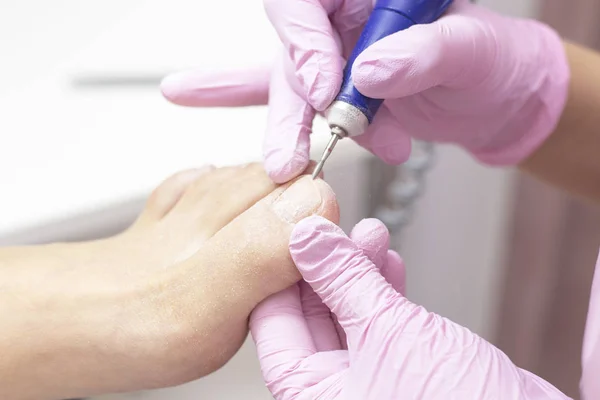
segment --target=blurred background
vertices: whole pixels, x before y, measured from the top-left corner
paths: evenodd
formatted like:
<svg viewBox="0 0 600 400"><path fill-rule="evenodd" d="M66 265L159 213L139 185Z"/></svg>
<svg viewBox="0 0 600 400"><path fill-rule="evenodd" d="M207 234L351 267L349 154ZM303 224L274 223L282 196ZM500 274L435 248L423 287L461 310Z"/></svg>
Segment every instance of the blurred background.
<svg viewBox="0 0 600 400"><path fill-rule="evenodd" d="M259 160L266 115L264 108L195 110L174 107L161 98L157 84L169 72L194 66L207 69L268 64L279 44L263 13L261 0L235 0L236 12L231 14L232 3L191 0L51 0L2 0L0 8L0 245L30 244L61 240L80 240L106 236L125 228L139 211L149 191L164 178L178 170L207 163L226 165ZM474 331L501 347L518 365L544 377L572 397L577 398L582 337L593 269L600 239L600 214L598 210L514 171L483 168L457 148L435 147L433 168L426 174L424 190L413 211L410 224L395 234L394 247L400 250L408 266L408 297ZM390 183L401 182L409 171L384 167L350 142L344 141L325 171L340 199L345 230L362 218L378 214L393 201ZM149 392L103 396L97 399L142 400L216 398L269 399L261 379L251 342L223 369L207 378L180 387ZM594 47L600 45L600 27L594 21L600 13L600 3L590 0L486 0L479 3L509 14L539 18L555 26L567 37ZM322 121L316 122L313 146L318 154L327 138Z"/></svg>

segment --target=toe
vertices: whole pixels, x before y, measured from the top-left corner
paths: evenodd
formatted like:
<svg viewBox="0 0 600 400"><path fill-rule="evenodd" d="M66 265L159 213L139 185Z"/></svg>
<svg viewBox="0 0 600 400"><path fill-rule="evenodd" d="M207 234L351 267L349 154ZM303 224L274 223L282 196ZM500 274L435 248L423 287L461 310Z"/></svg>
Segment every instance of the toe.
<svg viewBox="0 0 600 400"><path fill-rule="evenodd" d="M232 355L244 338L250 313L261 300L292 285L301 278L292 261L288 248L289 237L295 223L307 216L318 214L337 222L339 218L337 202L331 188L322 180L313 180L309 177L301 177L292 184L279 188L260 200L220 230L203 244L196 252L174 267L164 270L156 285L161 294L160 302L176 309L176 321L190 321L191 325L183 324L183 339L179 341L186 344L185 351L190 352L189 343L201 343L207 353L219 349L218 355ZM240 189L238 195L242 195L244 189Z"/></svg>
<svg viewBox="0 0 600 400"><path fill-rule="evenodd" d="M258 202L214 235L189 261L191 266L204 265L220 266L206 270L202 273L216 276L202 276L214 283L212 289L221 292L221 297L237 303L236 307L248 313L261 301L268 296L282 290L298 281L300 276L294 265L288 250L289 237L295 224L306 217L317 214L329 219L335 223L339 222L339 211L333 190L322 180L304 176L287 186L279 188Z"/></svg>
<svg viewBox="0 0 600 400"><path fill-rule="evenodd" d="M205 166L200 168L187 170L177 173L167 179L162 183L153 191L148 200L144 209L137 220L136 225L159 220L169 213L181 198L186 191L194 182L215 168L212 166Z"/></svg>
<svg viewBox="0 0 600 400"><path fill-rule="evenodd" d="M216 170L196 182L188 189L179 203L171 214L173 219L180 219L193 220L195 229L207 238L211 237L218 231L261 199L276 189L277 185L271 181L260 163L253 163L244 166L224 168Z"/></svg>

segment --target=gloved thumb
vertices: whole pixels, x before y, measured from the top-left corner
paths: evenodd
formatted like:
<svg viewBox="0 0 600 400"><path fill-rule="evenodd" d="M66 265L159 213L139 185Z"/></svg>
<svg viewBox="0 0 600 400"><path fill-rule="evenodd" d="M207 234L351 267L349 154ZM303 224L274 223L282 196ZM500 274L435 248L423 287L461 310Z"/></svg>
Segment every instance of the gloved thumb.
<svg viewBox="0 0 600 400"><path fill-rule="evenodd" d="M387 99L407 97L437 86L459 87L486 77L494 64L496 47L480 23L475 19L467 16L450 14L431 24L413 26L408 29L389 36L377 42L364 51L355 61L352 72L355 85L360 92L369 97Z"/></svg>
<svg viewBox="0 0 600 400"><path fill-rule="evenodd" d="M301 221L296 225L292 233L289 246L291 255L297 267L305 280L334 314L342 327L351 338L353 330L361 329L379 310L395 298L403 298L385 279L378 269L347 235L336 225L319 216L312 216Z"/></svg>

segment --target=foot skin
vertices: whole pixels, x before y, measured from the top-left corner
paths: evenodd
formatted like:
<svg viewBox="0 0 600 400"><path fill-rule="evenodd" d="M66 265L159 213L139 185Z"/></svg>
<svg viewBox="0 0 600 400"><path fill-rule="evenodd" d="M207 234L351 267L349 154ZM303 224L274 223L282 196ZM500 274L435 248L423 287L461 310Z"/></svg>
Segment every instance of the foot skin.
<svg viewBox="0 0 600 400"><path fill-rule="evenodd" d="M13 346L13 355L0 359L0 388L10 388L10 393L0 392L1 398L72 398L110 392L130 391L175 385L203 376L217 369L232 357L242 344L247 333L247 319L254 306L266 297L295 283L299 278L288 251L288 240L294 224L308 215L318 214L338 223L339 216L335 196L326 183L304 176L285 186L276 187L258 163L245 166L216 169L209 167L180 173L166 180L151 196L143 212L131 228L116 237L93 242L7 249L0 252L0 280L9 283L0 287L0 314L11 316L4 328L0 328L0 347ZM32 332L23 340L22 332Z"/></svg>

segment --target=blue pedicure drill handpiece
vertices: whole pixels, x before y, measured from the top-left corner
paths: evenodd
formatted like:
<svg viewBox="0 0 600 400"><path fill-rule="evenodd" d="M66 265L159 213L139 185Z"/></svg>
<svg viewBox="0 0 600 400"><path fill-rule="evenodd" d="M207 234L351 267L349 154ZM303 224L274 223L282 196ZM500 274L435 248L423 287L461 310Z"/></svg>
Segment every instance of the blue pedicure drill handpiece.
<svg viewBox="0 0 600 400"><path fill-rule="evenodd" d="M344 71L344 77L341 89L335 100L326 112L326 116L332 136L313 174L313 179L318 176L338 141L347 136L356 136L364 133L384 100L370 98L363 95L354 87L352 76L352 67L357 57L368 47L379 40L390 35L409 28L414 25L431 23L439 18L451 4L453 0L378 0L348 61Z"/></svg>

